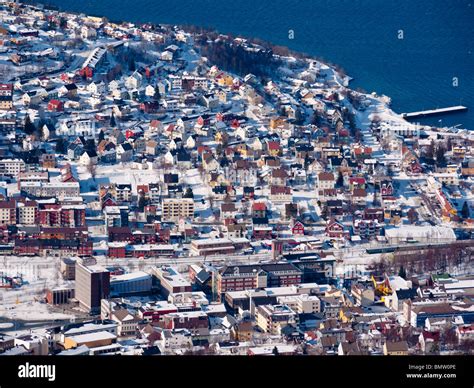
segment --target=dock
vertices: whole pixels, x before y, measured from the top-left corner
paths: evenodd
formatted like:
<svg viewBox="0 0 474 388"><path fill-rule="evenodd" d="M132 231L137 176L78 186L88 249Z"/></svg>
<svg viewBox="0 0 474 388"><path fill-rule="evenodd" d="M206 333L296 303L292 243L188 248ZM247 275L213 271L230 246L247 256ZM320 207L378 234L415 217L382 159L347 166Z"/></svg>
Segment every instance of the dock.
<svg viewBox="0 0 474 388"><path fill-rule="evenodd" d="M444 108L430 110L420 111L409 113L403 113L401 114L403 118L411 118L420 117L439 114L448 113L458 112L463 111L465 111L469 108L459 105L461 106L455 106Z"/></svg>

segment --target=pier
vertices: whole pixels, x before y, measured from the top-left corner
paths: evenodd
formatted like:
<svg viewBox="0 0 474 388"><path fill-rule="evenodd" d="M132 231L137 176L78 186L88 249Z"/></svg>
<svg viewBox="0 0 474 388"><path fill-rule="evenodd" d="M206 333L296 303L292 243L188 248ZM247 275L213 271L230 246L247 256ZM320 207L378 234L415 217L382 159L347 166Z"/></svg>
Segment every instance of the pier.
<svg viewBox="0 0 474 388"><path fill-rule="evenodd" d="M403 118L411 118L420 117L439 114L457 112L462 111L466 111L467 107L463 106L459 105L461 106L455 106L444 108L430 110L420 111L409 113L403 113L401 114Z"/></svg>

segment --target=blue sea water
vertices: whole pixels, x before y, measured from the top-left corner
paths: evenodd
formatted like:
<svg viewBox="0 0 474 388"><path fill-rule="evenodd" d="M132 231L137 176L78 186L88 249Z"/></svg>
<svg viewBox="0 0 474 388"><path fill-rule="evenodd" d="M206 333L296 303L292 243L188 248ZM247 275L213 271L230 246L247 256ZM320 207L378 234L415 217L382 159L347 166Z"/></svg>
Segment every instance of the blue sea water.
<svg viewBox="0 0 474 388"><path fill-rule="evenodd" d="M460 124L462 128L474 129L474 0L261 0L46 0L46 2L65 10L105 16L112 20L125 20L133 22L149 22L167 24L190 24L215 28L221 32L262 39L319 57L339 65L352 77L351 87L387 95L392 98L392 108L398 112L407 112L458 105L466 105L469 111L418 120L425 124L449 126ZM294 30L294 39L289 39L289 30ZM404 39L398 39L401 31Z"/></svg>

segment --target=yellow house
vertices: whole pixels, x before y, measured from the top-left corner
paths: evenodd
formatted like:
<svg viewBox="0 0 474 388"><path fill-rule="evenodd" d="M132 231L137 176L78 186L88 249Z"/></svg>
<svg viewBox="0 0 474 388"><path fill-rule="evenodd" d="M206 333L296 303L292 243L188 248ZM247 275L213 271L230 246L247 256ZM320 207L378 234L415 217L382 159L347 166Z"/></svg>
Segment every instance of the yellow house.
<svg viewBox="0 0 474 388"><path fill-rule="evenodd" d="M220 131L216 133L215 137L215 141L220 144L224 144L228 139L228 135L225 133Z"/></svg>
<svg viewBox="0 0 474 388"><path fill-rule="evenodd" d="M228 92L224 91L225 90L220 90L217 94L218 97L220 102L223 103L227 103L228 96Z"/></svg>
<svg viewBox="0 0 474 388"><path fill-rule="evenodd" d="M236 151L239 152L242 157L247 157L251 155L252 153L252 149L248 146L245 144L241 144L236 147Z"/></svg>
<svg viewBox="0 0 474 388"><path fill-rule="evenodd" d="M221 77L217 81L220 86L224 86L231 87L233 84L233 77L232 77L229 75L225 75Z"/></svg>
<svg viewBox="0 0 474 388"><path fill-rule="evenodd" d="M213 188L217 186L225 185L229 185L229 182L224 175L220 173L213 172L209 174L208 175L208 183L211 188Z"/></svg>
<svg viewBox="0 0 474 388"><path fill-rule="evenodd" d="M287 120L281 117L278 117L270 119L270 127L271 129L275 129L281 126L285 125L286 121Z"/></svg>

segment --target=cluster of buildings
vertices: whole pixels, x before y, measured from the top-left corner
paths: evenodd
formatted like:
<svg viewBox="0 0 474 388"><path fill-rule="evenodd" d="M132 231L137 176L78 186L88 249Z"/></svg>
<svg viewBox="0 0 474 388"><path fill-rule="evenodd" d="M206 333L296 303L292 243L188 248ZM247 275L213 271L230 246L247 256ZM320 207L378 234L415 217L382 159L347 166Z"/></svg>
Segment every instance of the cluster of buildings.
<svg viewBox="0 0 474 388"><path fill-rule="evenodd" d="M460 354L472 352L474 337L474 277L455 278L448 275L417 276L405 279L399 276L353 280L344 288L310 281L315 275L302 260L289 263L226 266L219 268L206 265L191 265L187 275L168 265L152 267L150 271L123 273L117 268L105 268L94 261L77 259L64 265L73 265L74 288L61 287L49 290L46 299L49 304L57 306L75 305L90 312L96 318L74 323L62 323L52 328L31 330L28 334L0 334L1 354L70 355L129 354L140 355L157 354L298 355L393 355Z"/></svg>

